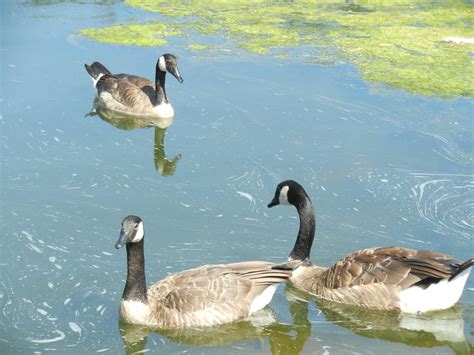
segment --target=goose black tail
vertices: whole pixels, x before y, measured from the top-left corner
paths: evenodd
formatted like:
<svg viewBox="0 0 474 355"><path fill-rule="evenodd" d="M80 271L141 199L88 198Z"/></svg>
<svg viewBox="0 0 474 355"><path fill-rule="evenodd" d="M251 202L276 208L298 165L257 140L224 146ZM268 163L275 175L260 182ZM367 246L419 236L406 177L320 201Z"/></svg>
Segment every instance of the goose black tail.
<svg viewBox="0 0 474 355"><path fill-rule="evenodd" d="M467 269L468 269L474 265L474 259L472 258L470 259L469 259L460 264L453 274L449 279L449 281L450 281L455 278L461 273Z"/></svg>
<svg viewBox="0 0 474 355"><path fill-rule="evenodd" d="M102 73L103 74L113 75L112 74L104 65L103 65L99 62L93 62L91 66L94 71L98 74Z"/></svg>
<svg viewBox="0 0 474 355"><path fill-rule="evenodd" d="M98 74L106 74L111 75L111 73L105 66L98 62L95 62L90 65L84 64L85 68L90 76L95 79L100 75Z"/></svg>
<svg viewBox="0 0 474 355"><path fill-rule="evenodd" d="M86 64L84 64L86 70L91 77L95 79L97 78L99 73L96 73L94 69L90 66Z"/></svg>

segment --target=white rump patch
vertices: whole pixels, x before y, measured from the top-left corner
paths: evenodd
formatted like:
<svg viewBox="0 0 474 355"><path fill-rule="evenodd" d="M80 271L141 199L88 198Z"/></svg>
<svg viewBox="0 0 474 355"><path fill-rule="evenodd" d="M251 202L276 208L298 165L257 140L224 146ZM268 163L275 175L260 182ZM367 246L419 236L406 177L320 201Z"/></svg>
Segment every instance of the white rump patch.
<svg viewBox="0 0 474 355"><path fill-rule="evenodd" d="M164 56L161 56L159 59L159 69L164 72L167 72L166 64Z"/></svg>
<svg viewBox="0 0 474 355"><path fill-rule="evenodd" d="M279 284L275 284L268 287L259 295L254 299L250 306L250 308L249 315L258 311L262 309L268 304L269 304L272 299L275 292Z"/></svg>
<svg viewBox="0 0 474 355"><path fill-rule="evenodd" d="M120 307L120 318L129 323L146 324L148 323L148 318L150 311L150 309L148 305L144 303L139 301L127 300L122 300Z"/></svg>
<svg viewBox="0 0 474 355"><path fill-rule="evenodd" d="M143 222L140 222L138 226L137 231L132 241L134 243L138 242L142 240L144 235L144 231Z"/></svg>
<svg viewBox="0 0 474 355"><path fill-rule="evenodd" d="M402 312L411 313L422 313L435 310L447 309L453 306L460 298L471 269L469 268L450 281L448 279L444 279L437 283L432 285L425 289L417 286L411 287L405 290L400 293L400 308Z"/></svg>
<svg viewBox="0 0 474 355"><path fill-rule="evenodd" d="M289 186L284 186L280 191L279 200L280 204L284 205L288 205L290 204L288 201L288 196Z"/></svg>

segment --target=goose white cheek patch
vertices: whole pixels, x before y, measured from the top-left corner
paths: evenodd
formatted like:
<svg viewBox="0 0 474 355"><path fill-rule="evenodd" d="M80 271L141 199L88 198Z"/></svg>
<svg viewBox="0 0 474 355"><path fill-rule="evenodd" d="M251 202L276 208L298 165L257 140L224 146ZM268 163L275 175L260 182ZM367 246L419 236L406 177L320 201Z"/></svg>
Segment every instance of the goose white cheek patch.
<svg viewBox="0 0 474 355"><path fill-rule="evenodd" d="M166 72L167 71L166 66L165 60L164 56L161 56L159 60L159 69L164 72Z"/></svg>
<svg viewBox="0 0 474 355"><path fill-rule="evenodd" d="M288 198L288 194L289 188L288 186L284 186L280 191L279 200L280 204L285 205L289 205Z"/></svg>
<svg viewBox="0 0 474 355"><path fill-rule="evenodd" d="M144 233L143 223L141 221L138 226L138 228L135 236L132 241L134 243L141 241L143 239Z"/></svg>

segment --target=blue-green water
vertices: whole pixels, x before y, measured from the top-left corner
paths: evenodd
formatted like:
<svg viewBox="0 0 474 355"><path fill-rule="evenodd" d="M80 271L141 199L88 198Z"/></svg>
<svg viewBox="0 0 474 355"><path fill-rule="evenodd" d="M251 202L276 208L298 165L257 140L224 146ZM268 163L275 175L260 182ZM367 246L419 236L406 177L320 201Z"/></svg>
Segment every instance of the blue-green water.
<svg viewBox="0 0 474 355"><path fill-rule="evenodd" d="M448 312L427 316L401 316L364 312L294 299L303 296L281 286L267 311L255 319L212 330L158 333L137 327L118 324L118 306L126 277L125 253L114 249L122 218L132 213L143 217L147 234L146 264L148 283L158 280L168 273L204 264L257 259L284 261L293 244L298 226L295 210L283 207L266 209L278 182L291 177L305 186L317 209L317 235L311 259L327 266L348 252L366 247L396 244L414 248L439 250L463 259L473 256L474 203L472 99L447 100L418 96L387 88L377 90L362 80L352 65L322 66L233 51L202 55L186 50L180 37L157 49L97 43L77 35L81 28L110 25L150 14L115 2L1 2L1 166L0 353L117 353L149 350L158 353L304 353L339 354L362 353L467 353L472 350L474 319L474 279L471 275L458 306ZM82 64L100 60L115 72L128 72L152 78L157 57L166 52L177 54L184 84L167 79L167 92L177 115L168 129L151 128L119 129L96 116L86 116L93 106L93 86ZM133 345L124 345L121 334ZM265 321L270 315L276 322Z"/></svg>

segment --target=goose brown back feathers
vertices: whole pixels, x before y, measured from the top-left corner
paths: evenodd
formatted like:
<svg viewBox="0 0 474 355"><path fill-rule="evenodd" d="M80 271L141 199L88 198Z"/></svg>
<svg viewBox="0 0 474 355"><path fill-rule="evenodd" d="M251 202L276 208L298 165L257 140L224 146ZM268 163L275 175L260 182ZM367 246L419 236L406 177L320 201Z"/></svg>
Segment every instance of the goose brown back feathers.
<svg viewBox="0 0 474 355"><path fill-rule="evenodd" d="M262 292L270 286L285 282L289 277L291 273L287 271L272 270L273 263L258 261L253 261L223 265L208 265L171 275L151 287L148 291L148 296L151 312L150 323L166 328L172 328L186 326L210 326L226 323L247 317L252 303Z"/></svg>
<svg viewBox="0 0 474 355"><path fill-rule="evenodd" d="M397 247L390 247L376 248L366 249L352 253L339 261L333 266L327 269L320 277L321 283L324 287L336 288L366 285L374 283L381 283L399 285L402 290L418 282L427 278L443 278L450 277L456 269L450 265L457 263L458 261L440 253L427 251L419 251L412 249Z"/></svg>
<svg viewBox="0 0 474 355"><path fill-rule="evenodd" d="M136 85L124 79L120 79L112 75L103 75L99 80L96 85L98 92L102 93L101 98L107 108L116 111L141 115L146 115L150 113L156 105L156 94L153 86L145 85L142 87ZM162 91L161 86L157 89Z"/></svg>

